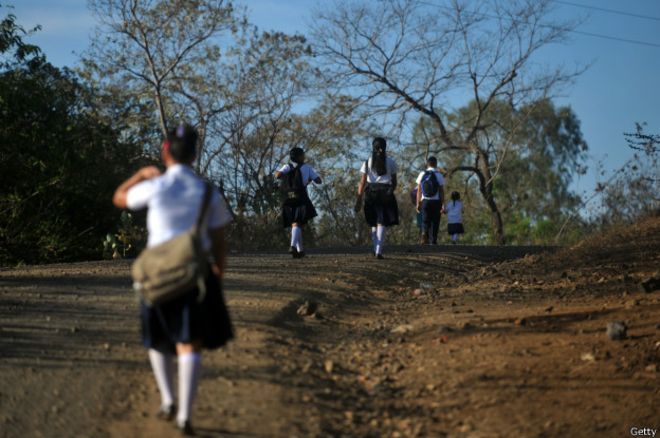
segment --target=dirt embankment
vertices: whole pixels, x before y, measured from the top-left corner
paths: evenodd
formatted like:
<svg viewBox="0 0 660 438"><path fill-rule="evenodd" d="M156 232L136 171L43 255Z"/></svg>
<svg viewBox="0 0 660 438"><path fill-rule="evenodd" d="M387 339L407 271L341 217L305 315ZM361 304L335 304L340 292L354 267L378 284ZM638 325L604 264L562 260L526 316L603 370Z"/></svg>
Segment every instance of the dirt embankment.
<svg viewBox="0 0 660 438"><path fill-rule="evenodd" d="M204 355L202 379L193 421L200 436L290 437L295 436L461 437L628 436L631 427L659 428L660 384L660 291L643 292L639 284L660 269L660 222L657 218L553 253L536 254L533 248L450 247L422 253L401 251L380 262L364 254L318 254L299 261L276 255L231 257L226 284L226 293L239 337L229 348ZM175 436L172 426L153 419L159 399L139 338L135 300L130 289L127 261L20 268L0 271L0 437ZM623 321L628 327L627 339L612 341L604 333L610 321ZM299 309L307 301L318 309Z"/></svg>

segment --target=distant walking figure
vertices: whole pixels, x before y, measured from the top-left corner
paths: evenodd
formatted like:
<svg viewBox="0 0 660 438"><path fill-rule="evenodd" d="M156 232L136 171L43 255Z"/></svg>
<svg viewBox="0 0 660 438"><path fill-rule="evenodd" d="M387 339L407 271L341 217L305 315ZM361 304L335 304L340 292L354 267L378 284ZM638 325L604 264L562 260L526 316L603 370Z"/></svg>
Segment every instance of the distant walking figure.
<svg viewBox="0 0 660 438"><path fill-rule="evenodd" d="M437 170L437 159L432 156L427 159L427 169L419 174L416 180L418 186L417 197L417 211L422 213L422 244L437 244L437 240L442 207L442 203L444 199L444 178L441 173Z"/></svg>
<svg viewBox="0 0 660 438"><path fill-rule="evenodd" d="M423 224L423 216L421 212L420 211L416 211L416 225L419 231L420 240L421 239ZM419 186L415 185L417 186L414 186L410 193L410 197L412 204L416 209L417 205L417 195L419 190Z"/></svg>
<svg viewBox="0 0 660 438"><path fill-rule="evenodd" d="M208 253L210 266L205 281L201 280L200 286L183 295L161 304L148 305L143 299L141 303L142 340L149 353L149 357L161 397L161 407L157 417L171 421L176 416L177 427L186 435L192 435L191 412L197 386L201 360L201 349L218 349L233 337L232 328L221 290L221 281L226 258L225 227L232 219L224 201L218 192L196 175L191 165L196 155L197 132L190 125L180 125L168 134L162 145L161 157L167 169L163 175L155 166L143 168L116 189L113 201L117 207L135 210L147 208L148 248L157 247L188 231L200 220L199 235L203 253ZM178 407L174 401L173 387L174 359L176 354L178 365Z"/></svg>
<svg viewBox="0 0 660 438"><path fill-rule="evenodd" d="M384 138L378 137L372 141L372 156L361 165L361 178L358 188L358 199L364 198L364 212L366 220L371 229L371 235L374 249L373 254L379 259L384 259L382 254L385 240L385 233L386 227L399 224L397 199L394 194L397 184L397 166L393 159L386 155L386 142Z"/></svg>
<svg viewBox="0 0 660 438"><path fill-rule="evenodd" d="M448 233L451 237L452 243L457 245L460 235L464 233L464 228L462 222L462 212L463 206L460 200L460 194L455 190L451 195L451 201L446 203L444 208L447 215L448 225Z"/></svg>
<svg viewBox="0 0 660 438"><path fill-rule="evenodd" d="M289 253L295 258L301 258L305 256L302 240L302 227L310 220L318 215L308 194L307 187L311 182L321 185L322 181L313 167L305 163L305 153L303 149L297 147L290 150L290 162L282 166L274 175L281 180L281 187L284 198L282 209L283 226L286 228L291 227L291 237Z"/></svg>

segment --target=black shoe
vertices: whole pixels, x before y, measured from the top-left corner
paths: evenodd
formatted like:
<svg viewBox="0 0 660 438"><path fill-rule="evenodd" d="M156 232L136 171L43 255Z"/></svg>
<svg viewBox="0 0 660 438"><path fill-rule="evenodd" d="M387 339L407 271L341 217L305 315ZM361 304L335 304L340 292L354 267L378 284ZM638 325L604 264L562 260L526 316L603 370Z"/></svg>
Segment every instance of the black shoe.
<svg viewBox="0 0 660 438"><path fill-rule="evenodd" d="M297 258L304 258L305 256L305 252L303 251L299 251L301 252L297 252Z"/></svg>
<svg viewBox="0 0 660 438"><path fill-rule="evenodd" d="M177 422L177 427L183 436L194 436L195 434L190 421L186 420L183 424L181 424Z"/></svg>
<svg viewBox="0 0 660 438"><path fill-rule="evenodd" d="M298 254L299 254L296 247L295 246L291 246L289 249L289 254L291 254L293 258L298 258Z"/></svg>
<svg viewBox="0 0 660 438"><path fill-rule="evenodd" d="M384 259L383 255L381 254L377 254L376 257L377 259L382 260Z"/></svg>
<svg viewBox="0 0 660 438"><path fill-rule="evenodd" d="M161 406L161 407L157 413L156 416L158 419L166 421L171 421L174 419L177 412L176 404L172 404L168 406Z"/></svg>

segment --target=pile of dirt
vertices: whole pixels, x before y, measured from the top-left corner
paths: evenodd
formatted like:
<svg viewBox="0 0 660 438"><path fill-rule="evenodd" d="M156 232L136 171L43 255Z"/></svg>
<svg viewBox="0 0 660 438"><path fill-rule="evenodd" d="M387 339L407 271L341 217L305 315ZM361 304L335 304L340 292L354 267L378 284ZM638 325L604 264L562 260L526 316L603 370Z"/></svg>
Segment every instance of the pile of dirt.
<svg viewBox="0 0 660 438"><path fill-rule="evenodd" d="M523 296L527 293L559 293L563 295L598 295L603 293L624 292L630 293L646 286L642 284L654 285L660 276L660 217L650 217L637 223L613 228L605 233L591 236L574 246L543 254L528 255L520 259L487 265L473 273L469 281L462 282L464 287L495 292L500 291L500 297ZM646 287L651 292L655 287Z"/></svg>

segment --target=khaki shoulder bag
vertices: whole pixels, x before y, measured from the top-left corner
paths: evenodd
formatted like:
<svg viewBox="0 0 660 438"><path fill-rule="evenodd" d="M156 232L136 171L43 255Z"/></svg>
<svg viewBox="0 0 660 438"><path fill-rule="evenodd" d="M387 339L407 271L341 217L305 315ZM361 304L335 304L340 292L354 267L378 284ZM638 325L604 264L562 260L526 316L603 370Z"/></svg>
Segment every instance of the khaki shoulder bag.
<svg viewBox="0 0 660 438"><path fill-rule="evenodd" d="M133 287L148 306L156 306L170 301L189 293L197 287L199 291L198 298L199 303L203 300L206 292L205 280L208 273L209 255L202 247L200 235L200 230L212 193L210 185L205 183L205 189L199 214L196 222L190 230L166 242L144 250L132 265Z"/></svg>

